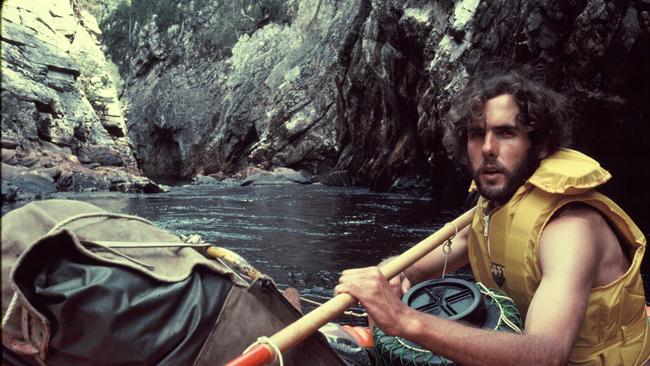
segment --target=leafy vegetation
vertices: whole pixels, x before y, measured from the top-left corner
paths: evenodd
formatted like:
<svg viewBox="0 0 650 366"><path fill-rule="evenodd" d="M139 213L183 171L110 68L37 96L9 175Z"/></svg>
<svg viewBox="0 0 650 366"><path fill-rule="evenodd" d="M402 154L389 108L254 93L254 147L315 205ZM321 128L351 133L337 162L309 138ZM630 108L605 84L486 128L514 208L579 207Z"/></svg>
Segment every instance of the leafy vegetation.
<svg viewBox="0 0 650 366"><path fill-rule="evenodd" d="M289 7L287 0L221 0L217 1L201 0L122 0L119 4L100 24L103 34L103 40L113 60L123 69L129 50L133 48L136 42L136 23L140 26L154 21L159 32L164 32L174 24L180 25L184 23L186 31L191 28L194 49L213 54L218 58L228 57L234 45L242 35L250 34L270 23L284 24L290 22ZM189 28L188 23L194 23Z"/></svg>

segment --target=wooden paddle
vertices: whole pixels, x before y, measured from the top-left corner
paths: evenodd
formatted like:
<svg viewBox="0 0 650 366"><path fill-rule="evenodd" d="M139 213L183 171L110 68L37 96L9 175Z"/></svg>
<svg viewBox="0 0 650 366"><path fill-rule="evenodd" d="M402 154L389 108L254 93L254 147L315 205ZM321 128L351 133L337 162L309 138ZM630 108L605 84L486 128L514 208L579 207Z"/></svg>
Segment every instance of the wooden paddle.
<svg viewBox="0 0 650 366"><path fill-rule="evenodd" d="M298 344L315 332L322 326L336 318L348 308L356 304L357 300L349 294L341 293L276 333L269 338L269 344L261 344L254 346L250 350L230 362L225 366L261 366L270 364L277 357L270 343L276 346L281 353ZM470 224L476 208L474 207L449 223L428 237L386 264L380 267L380 271L387 279L391 279L416 262L466 226Z"/></svg>

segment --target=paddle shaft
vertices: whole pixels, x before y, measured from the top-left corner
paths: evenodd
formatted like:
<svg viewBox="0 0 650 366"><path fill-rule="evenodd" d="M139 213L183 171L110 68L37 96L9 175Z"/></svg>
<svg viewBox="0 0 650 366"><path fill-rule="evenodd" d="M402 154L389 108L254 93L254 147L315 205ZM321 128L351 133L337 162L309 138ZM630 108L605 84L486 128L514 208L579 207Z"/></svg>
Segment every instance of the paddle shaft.
<svg viewBox="0 0 650 366"><path fill-rule="evenodd" d="M356 304L357 300L349 294L343 293L334 297L325 303L276 333L270 337L270 342L275 345L283 352L298 344L315 332L321 327L337 317L352 305ZM383 275L389 280L422 258L470 223L476 208L472 208L440 229L430 236L379 268ZM275 357L272 349L266 344L255 348L255 352L250 352L240 356L225 366L257 366L268 365ZM259 357L262 352L265 356Z"/></svg>

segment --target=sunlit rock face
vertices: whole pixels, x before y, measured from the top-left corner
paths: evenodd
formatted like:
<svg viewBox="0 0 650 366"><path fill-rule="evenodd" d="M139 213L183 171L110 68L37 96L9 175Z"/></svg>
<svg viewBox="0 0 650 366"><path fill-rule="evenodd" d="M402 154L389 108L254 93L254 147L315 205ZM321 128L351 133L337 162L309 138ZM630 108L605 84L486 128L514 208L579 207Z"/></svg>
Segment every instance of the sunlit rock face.
<svg viewBox="0 0 650 366"><path fill-rule="evenodd" d="M299 1L245 1L241 4L181 1L178 6L183 15L177 18L169 15L144 17L132 26L132 48L120 43L112 51L113 57L125 51L120 65L126 84L126 95L130 103L128 111L128 129L144 173L149 176L188 177L198 174L235 173L249 166L257 166L262 168L287 167L315 174L329 171L336 161L336 140L333 122L335 117L336 89L333 78L339 50L359 5L357 1L336 2L312 0ZM105 22L105 44L110 45L113 39L110 34L125 25L116 17ZM232 25L228 34L222 30Z"/></svg>
<svg viewBox="0 0 650 366"><path fill-rule="evenodd" d="M34 174L46 176L38 170L56 167L63 171L48 178L52 185L65 191L68 187L56 180L75 171L88 170L84 174L101 176L106 185L97 188L108 188L116 174L130 178L139 172L127 134L123 107L118 98L115 66L107 61L96 38L102 33L91 15L67 1L44 1L4 1L2 7L2 148L3 164L3 200L5 196L5 182L17 168L21 175ZM16 168L5 170L5 165ZM51 186L44 190L49 193Z"/></svg>

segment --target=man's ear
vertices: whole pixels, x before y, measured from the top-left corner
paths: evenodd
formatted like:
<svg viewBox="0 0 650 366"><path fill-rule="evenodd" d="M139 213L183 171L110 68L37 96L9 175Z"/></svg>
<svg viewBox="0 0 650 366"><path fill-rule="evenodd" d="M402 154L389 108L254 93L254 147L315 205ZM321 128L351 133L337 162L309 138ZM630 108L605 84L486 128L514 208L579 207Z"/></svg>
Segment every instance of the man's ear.
<svg viewBox="0 0 650 366"><path fill-rule="evenodd" d="M549 155L548 144L548 143L546 140L544 143L540 145L540 146L537 150L537 157L540 161L541 160L545 158Z"/></svg>

